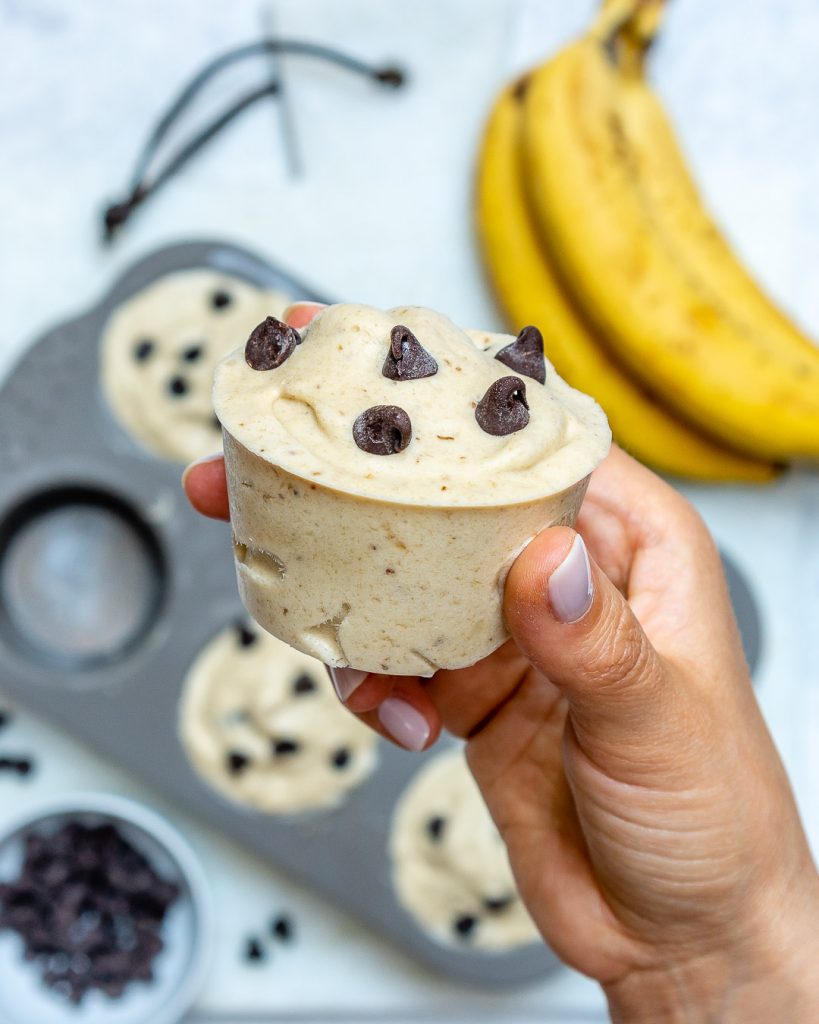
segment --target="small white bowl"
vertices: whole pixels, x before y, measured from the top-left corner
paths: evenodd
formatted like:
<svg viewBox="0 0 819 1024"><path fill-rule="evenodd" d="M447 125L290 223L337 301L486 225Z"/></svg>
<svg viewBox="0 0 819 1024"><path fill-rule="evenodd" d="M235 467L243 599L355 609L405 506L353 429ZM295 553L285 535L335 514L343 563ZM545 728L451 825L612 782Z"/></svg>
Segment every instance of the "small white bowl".
<svg viewBox="0 0 819 1024"><path fill-rule="evenodd" d="M163 817L127 798L103 794L79 793L43 802L10 824L0 836L0 882L15 878L23 857L23 835L33 829L56 828L72 819L92 825L113 823L128 841L148 858L161 876L179 885L180 897L170 908L162 930L165 947L153 963L155 981L129 985L120 999L112 999L97 991L89 992L78 1007L44 985L38 965L23 961L23 941L13 930L0 931L0 1024L176 1024L194 1002L204 982L212 948L212 913L209 889L198 861L183 837Z"/></svg>

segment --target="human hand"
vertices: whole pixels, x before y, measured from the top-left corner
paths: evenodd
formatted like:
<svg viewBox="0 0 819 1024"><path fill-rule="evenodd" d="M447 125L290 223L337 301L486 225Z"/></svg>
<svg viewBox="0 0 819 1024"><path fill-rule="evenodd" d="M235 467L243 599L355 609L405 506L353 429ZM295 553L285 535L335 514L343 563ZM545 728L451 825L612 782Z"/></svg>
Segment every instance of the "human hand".
<svg viewBox="0 0 819 1024"><path fill-rule="evenodd" d="M786 777L759 712L745 666L717 551L694 509L658 478L616 449L594 475L575 532L562 527L543 531L517 559L506 582L504 612L513 640L471 669L439 672L430 680L334 671L336 687L348 708L384 735L416 750L433 744L441 726L466 739L469 764L505 840L521 894L547 941L564 961L603 983L615 1021L792 1022L819 1020L819 976L816 933L819 885ZM200 512L228 518L223 464L217 459L188 471L185 490ZM286 317L295 326L304 326L317 307L297 306Z"/></svg>

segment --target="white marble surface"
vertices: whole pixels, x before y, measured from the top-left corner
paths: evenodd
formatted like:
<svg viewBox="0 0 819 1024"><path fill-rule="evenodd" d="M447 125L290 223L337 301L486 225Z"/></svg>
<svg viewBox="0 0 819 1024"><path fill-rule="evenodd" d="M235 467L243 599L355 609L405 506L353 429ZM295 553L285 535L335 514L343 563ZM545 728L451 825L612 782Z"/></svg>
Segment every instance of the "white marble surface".
<svg viewBox="0 0 819 1024"><path fill-rule="evenodd" d="M118 197L149 125L177 87L215 51L258 34L261 4L248 0L229 4L183 0L0 0L0 299L0 374L42 328L89 304L130 260L167 241L218 236L255 248L336 295L389 305L409 300L442 308L464 323L494 326L499 322L482 278L471 236L470 179L475 144L488 100L502 77L540 58L581 26L594 4L587 0L306 0L276 0L275 18L283 34L331 41L371 60L399 59L411 69L414 85L405 93L382 93L330 70L287 67L306 174L296 182L286 175L275 108L265 105L247 115L135 218L112 251L98 245L98 214L107 199ZM602 1001L594 985L567 972L515 996L478 996L436 980L287 879L254 861L48 726L22 713L2 739L3 749L38 749L41 769L22 785L0 776L0 820L40 795L92 787L135 795L166 811L188 834L208 867L218 907L218 956L198 1008L205 1018L284 1020L486 1019L498 1022L602 1020ZM819 93L819 10L813 0L675 0L656 58L656 76L716 210L745 255L774 293L819 337L819 292L814 283L819 254L819 136L816 132L815 98ZM815 845L819 846L819 744L819 657L815 627L819 604L819 480L804 472L764 492L689 489L724 546L744 569L764 610L767 643L759 680L760 699L788 764ZM237 959L241 940L270 913L283 907L294 912L301 934L292 948L276 948L271 963L248 969Z"/></svg>

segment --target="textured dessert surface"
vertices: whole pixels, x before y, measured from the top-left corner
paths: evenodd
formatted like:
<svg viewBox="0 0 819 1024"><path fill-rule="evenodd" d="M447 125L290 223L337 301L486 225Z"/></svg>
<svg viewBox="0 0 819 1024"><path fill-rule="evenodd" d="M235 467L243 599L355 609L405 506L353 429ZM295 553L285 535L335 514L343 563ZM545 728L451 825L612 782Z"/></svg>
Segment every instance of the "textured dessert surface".
<svg viewBox="0 0 819 1024"><path fill-rule="evenodd" d="M323 665L262 632L239 623L222 631L203 649L189 671L180 705L179 732L185 749L194 767L206 782L227 797L267 813L287 813L338 804L347 792L365 780L375 766L377 737L339 704Z"/></svg>
<svg viewBox="0 0 819 1024"><path fill-rule="evenodd" d="M539 941L540 936L517 892L505 847L466 764L462 750L441 753L418 772L398 804L393 823L391 846L394 885L400 902L422 928L439 941L457 947L500 951Z"/></svg>
<svg viewBox="0 0 819 1024"><path fill-rule="evenodd" d="M585 478L607 453L611 438L605 416L593 399L570 388L544 359L545 383L527 375L527 361L506 360L515 338L460 329L443 315L416 306L382 311L364 305L342 304L325 308L302 333L298 343L284 336L271 341L269 368L253 369L243 347L230 354L217 368L214 396L216 411L225 429L247 450L303 479L353 495L403 504L451 507L478 507L529 501L565 490ZM396 369L395 353L403 338L405 370ZM254 365L263 367L257 339L250 358Z"/></svg>
<svg viewBox="0 0 819 1024"><path fill-rule="evenodd" d="M233 276L205 269L194 269L166 275L117 307L105 326L101 341L102 390L113 413L136 442L159 457L178 462L190 461L218 450L222 433L212 406L212 379L215 366L234 346L244 343L250 330L268 313L282 311L288 301L284 296L259 289Z"/></svg>

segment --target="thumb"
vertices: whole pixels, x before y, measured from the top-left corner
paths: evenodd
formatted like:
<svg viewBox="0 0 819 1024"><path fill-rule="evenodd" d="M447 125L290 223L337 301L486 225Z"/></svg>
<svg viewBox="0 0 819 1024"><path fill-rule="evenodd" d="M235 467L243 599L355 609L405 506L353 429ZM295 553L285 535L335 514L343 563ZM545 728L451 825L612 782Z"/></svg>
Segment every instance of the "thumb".
<svg viewBox="0 0 819 1024"><path fill-rule="evenodd" d="M665 665L649 641L624 597L589 557L582 536L567 528L549 528L536 537L516 560L506 580L504 608L507 624L519 648L534 666L562 692L569 704L576 733L601 741L606 748L629 745L667 720L671 687Z"/></svg>

